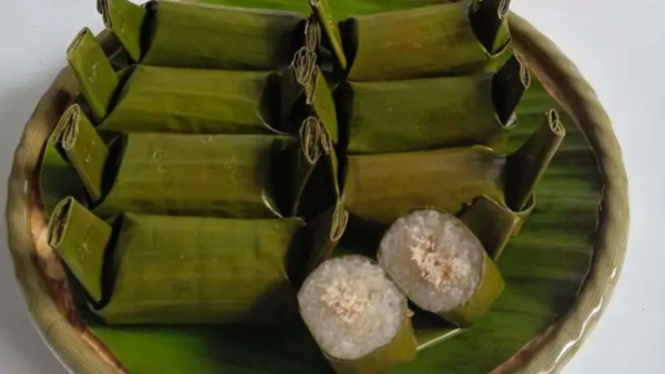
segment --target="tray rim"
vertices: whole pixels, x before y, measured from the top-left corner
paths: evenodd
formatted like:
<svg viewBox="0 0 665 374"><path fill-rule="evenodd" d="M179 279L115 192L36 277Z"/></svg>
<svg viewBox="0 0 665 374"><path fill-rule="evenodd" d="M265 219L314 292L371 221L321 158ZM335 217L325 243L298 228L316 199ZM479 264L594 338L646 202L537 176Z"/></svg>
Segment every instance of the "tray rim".
<svg viewBox="0 0 665 374"><path fill-rule="evenodd" d="M611 122L592 88L575 66L556 45L527 21L512 12L510 22L516 49L525 55L529 65L558 102L574 117L594 149L605 186L597 241L591 270L574 305L560 320L494 372L522 374L558 373L569 362L596 325L608 304L618 280L625 256L629 224L628 182L622 159L621 149L613 131ZM78 374L117 374L125 371L120 364L100 354L99 349L78 329L70 324L53 299L35 256L35 246L31 229L31 212L36 203L36 172L41 149L49 134L52 126L74 96L76 85L72 70L65 67L42 97L27 124L14 156L12 170L8 183L8 196L6 213L9 247L20 292L33 323L47 345L68 371ZM102 32L100 38L105 46L111 48L112 39L107 32Z"/></svg>

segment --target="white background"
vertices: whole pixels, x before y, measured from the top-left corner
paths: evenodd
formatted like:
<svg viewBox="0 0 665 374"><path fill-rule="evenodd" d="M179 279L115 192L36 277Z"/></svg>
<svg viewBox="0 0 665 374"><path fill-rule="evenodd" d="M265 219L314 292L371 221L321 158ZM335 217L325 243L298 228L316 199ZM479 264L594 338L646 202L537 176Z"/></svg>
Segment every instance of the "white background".
<svg viewBox="0 0 665 374"><path fill-rule="evenodd" d="M631 188L632 228L625 268L611 305L593 334L569 366L564 369L564 374L665 374L665 198L665 168L662 163L665 155L665 0L513 0L513 10L525 17L556 42L576 64L595 88L614 122L615 130L624 150ZM95 12L95 0L0 0L0 202L4 213L7 181L14 151L25 123L39 98L65 63L65 50L77 32L86 24L95 31L101 30L101 17ZM61 374L65 373L33 328L18 293L10 258L6 246L6 226L3 213L0 228L0 374Z"/></svg>

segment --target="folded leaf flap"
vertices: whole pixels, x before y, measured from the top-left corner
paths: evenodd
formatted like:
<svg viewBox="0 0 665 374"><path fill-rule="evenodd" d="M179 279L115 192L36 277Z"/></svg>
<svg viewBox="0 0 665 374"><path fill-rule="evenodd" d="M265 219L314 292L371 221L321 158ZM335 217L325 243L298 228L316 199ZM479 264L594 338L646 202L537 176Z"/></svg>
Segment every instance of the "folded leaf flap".
<svg viewBox="0 0 665 374"><path fill-rule="evenodd" d="M307 265L305 276L318 267L323 262L331 258L334 250L345 232L349 218L348 212L344 208L344 203L339 199L335 205L314 219L308 224L309 228L309 238L308 243L311 248Z"/></svg>
<svg viewBox="0 0 665 374"><path fill-rule="evenodd" d="M510 134L514 128L515 121L503 122L500 113L506 110L504 103L515 104L519 99L517 92L509 92L509 84L497 85L497 81L504 83L505 70L502 75L483 74L468 76L380 82L344 82L336 92L341 127L347 129L349 140L347 151L352 154L368 154L425 150L446 147L454 147L484 144L499 150L504 149Z"/></svg>
<svg viewBox="0 0 665 374"><path fill-rule="evenodd" d="M328 0L309 0L311 6L315 14L321 25L327 40L337 58L338 63L343 70L347 69L348 62L343 48L342 39L339 28L338 23L334 18Z"/></svg>
<svg viewBox="0 0 665 374"><path fill-rule="evenodd" d="M303 247L304 221L297 219L234 219L158 216L127 214L123 220L115 249L115 277L113 293L108 304L96 312L109 324L127 324L282 323L297 318L295 291L289 282L286 271L288 261L293 252L299 252Z"/></svg>
<svg viewBox="0 0 665 374"><path fill-rule="evenodd" d="M479 40L490 54L496 54L508 45L511 41L511 37L507 19L509 14L509 9L511 0L472 0L470 12L471 25Z"/></svg>
<svg viewBox="0 0 665 374"><path fill-rule="evenodd" d="M86 188L79 174L68 158L62 147L62 134L69 123L66 111L54 128L46 143L40 165L39 178L40 194L47 215L50 216L58 204L65 198L70 197L84 204L88 203Z"/></svg>
<svg viewBox="0 0 665 374"><path fill-rule="evenodd" d="M105 253L111 239L112 227L89 211L72 197L67 197L55 209L51 217L48 230L48 244L56 250L73 274L83 286L93 301L98 302L103 298L103 277Z"/></svg>
<svg viewBox="0 0 665 374"><path fill-rule="evenodd" d="M507 165L508 169L506 182L507 188L506 197L508 205L511 209L518 211L524 210L533 194L535 189L548 167L565 136L566 132L560 120L559 114L554 110L550 110L546 115L543 123L519 150L509 157Z"/></svg>
<svg viewBox="0 0 665 374"><path fill-rule="evenodd" d="M293 204L292 215L310 218L318 215L336 202L340 197L340 192L338 176L338 160L329 133L321 121L315 117L309 117L303 122L300 132L301 147L293 149L292 163L294 171Z"/></svg>
<svg viewBox="0 0 665 374"><path fill-rule="evenodd" d="M275 127L279 118L279 103L273 99L280 94L271 72L224 71L144 66L140 65L135 70L119 95L117 104L106 120L101 125L100 129L114 131L151 132L168 132L206 134L277 134Z"/></svg>
<svg viewBox="0 0 665 374"><path fill-rule="evenodd" d="M369 354L356 360L339 360L328 356L326 357L337 374L377 374L389 369L406 364L414 360L417 354L417 344L411 321L409 317L405 317L401 328L393 340L388 345L384 346Z"/></svg>
<svg viewBox="0 0 665 374"><path fill-rule="evenodd" d="M531 204L523 211L519 212L515 212L489 198L482 196L475 201L461 213L460 219L479 239L491 259L497 261L511 238L517 235L523 223L534 208L535 203L535 199L531 199Z"/></svg>
<svg viewBox="0 0 665 374"><path fill-rule="evenodd" d="M390 79L406 79L447 75L456 75L494 71L496 66L506 60L504 54L508 49L508 43L493 53L488 52L478 38L471 19L472 0L435 5L419 8L390 12L358 17L344 21L341 27L346 48L350 63L348 79L354 81L374 81Z"/></svg>
<svg viewBox="0 0 665 374"><path fill-rule="evenodd" d="M312 109L312 113L322 122L333 144L337 144L339 140L338 119L337 120L336 106L329 86L320 70L317 68L314 80L314 88L311 97L308 97L308 103Z"/></svg>
<svg viewBox="0 0 665 374"><path fill-rule="evenodd" d="M499 119L504 126L510 126L514 119L514 112L521 99L528 88L531 80L530 73L522 56L518 54L513 54L512 56L494 76L492 84L492 92L495 108Z"/></svg>
<svg viewBox="0 0 665 374"><path fill-rule="evenodd" d="M88 28L84 28L77 36L67 50L67 59L77 78L83 93L90 107L96 121L101 121L107 114L113 98L119 86L119 80L109 60L102 49L98 41Z"/></svg>
<svg viewBox="0 0 665 374"><path fill-rule="evenodd" d="M487 312L496 299L501 295L505 287L505 283L497 266L485 252L484 255L484 269L482 278L475 293L466 303L455 310L450 312L442 313L442 317L462 327L469 327L481 319Z"/></svg>
<svg viewBox="0 0 665 374"><path fill-rule="evenodd" d="M147 13L146 9L127 0L97 0L98 11L102 14L105 26L110 29L134 62L139 62L142 55L142 30Z"/></svg>
<svg viewBox="0 0 665 374"><path fill-rule="evenodd" d="M294 13L236 8L211 5L164 1L152 1L148 6L151 16L149 46L142 62L147 65L212 69L239 70L275 70L287 66L297 47L297 30L301 30L305 22L303 17Z"/></svg>
<svg viewBox="0 0 665 374"><path fill-rule="evenodd" d="M317 64L317 55L309 50L306 46L297 51L291 64L281 75L281 126L285 131L293 133L299 131L301 124L307 117L312 116L319 118L326 128L334 143L338 143L338 128L335 104L331 91Z"/></svg>
<svg viewBox="0 0 665 374"><path fill-rule="evenodd" d="M290 183L282 174L282 170L288 170L288 164L279 164L280 156L294 142L290 137L259 135L196 135L141 133L129 133L127 141L115 180L107 196L95 211L102 216L113 215L122 212L157 214L261 218L281 217L279 201L289 198L276 193L282 189L281 184Z"/></svg>
<svg viewBox="0 0 665 374"><path fill-rule="evenodd" d="M74 104L67 109L61 118L54 133L54 140L66 155L86 189L91 201L98 201L102 196L103 179L105 167L109 154L108 148L93 126L78 105Z"/></svg>

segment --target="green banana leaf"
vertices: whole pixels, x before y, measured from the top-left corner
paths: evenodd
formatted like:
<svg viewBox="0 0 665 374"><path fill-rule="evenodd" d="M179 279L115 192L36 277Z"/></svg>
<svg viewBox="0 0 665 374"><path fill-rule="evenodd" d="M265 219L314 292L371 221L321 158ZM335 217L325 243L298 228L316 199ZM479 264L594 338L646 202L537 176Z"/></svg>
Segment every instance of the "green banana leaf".
<svg viewBox="0 0 665 374"><path fill-rule="evenodd" d="M522 211L516 212L484 196L474 201L471 206L463 210L459 217L474 234L478 237L489 256L495 261L499 259L510 239L519 234L520 229L535 207L535 198L531 198L530 202Z"/></svg>
<svg viewBox="0 0 665 374"><path fill-rule="evenodd" d="M335 0L331 10L334 21L340 21L353 16L366 15L405 9L409 9L450 2L449 0ZM311 9L307 1L299 0L253 0L248 2L247 0L198 0L195 2L220 5L244 7L260 9L269 9L293 11L305 15L310 14Z"/></svg>
<svg viewBox="0 0 665 374"><path fill-rule="evenodd" d="M590 267L595 242L600 202L602 198L602 185L594 154L585 137L566 113L561 113L567 136L536 191L537 205L518 236L512 239L498 262L506 283L506 289L483 320L464 332L416 310L413 323L417 333L420 351L418 359L408 365L388 372L398 374L458 373L473 374L486 374L508 359L570 308ZM331 368L302 324L286 327L204 326L108 326L81 308L80 313L92 331L132 374L179 374L187 371L202 374L239 373L244 374L277 373L291 374L332 373ZM517 110L521 122L509 142L510 150L517 150L541 123L543 113L556 105L539 83L535 80ZM343 243L339 251L344 251L347 244Z"/></svg>
<svg viewBox="0 0 665 374"><path fill-rule="evenodd" d="M88 28L84 28L76 37L67 50L67 59L78 80L81 87L81 91L86 99L90 107L95 120L99 121L104 118L107 114L113 98L118 88L120 81L105 53L98 41Z"/></svg>
<svg viewBox="0 0 665 374"><path fill-rule="evenodd" d="M432 207L454 214L459 214L464 207L479 197L485 196L515 211L522 211L526 205L510 206L511 201L527 202L566 134L556 114L549 113L546 119L533 136L515 153L508 156L483 146L444 149L420 152L354 156L348 156L347 171L344 192L348 212L362 219L387 225L416 208L423 207ZM513 189L524 195L507 201L505 196L517 196Z"/></svg>
<svg viewBox="0 0 665 374"><path fill-rule="evenodd" d="M150 1L145 9L126 0L99 0L99 9L107 26L116 36L133 60L147 65L230 70L275 70L287 66L296 49L300 46L298 30L304 27L304 17L294 13L263 11L167 1Z"/></svg>
<svg viewBox="0 0 665 374"><path fill-rule="evenodd" d="M128 214L124 217L114 252L114 283L110 302L96 312L109 324L231 323L278 323L295 319L295 293L286 274L289 258L301 250L305 223L297 219L238 220L211 218L154 216Z"/></svg>
<svg viewBox="0 0 665 374"><path fill-rule="evenodd" d="M49 242L61 255L73 274L81 283L95 302L95 312L108 324L284 323L296 319L297 313L295 292L286 273L291 261L303 255L304 222L298 219L239 220L212 218L155 216L128 214L123 216L112 239L112 227L69 197L58 206L49 227Z"/></svg>
<svg viewBox="0 0 665 374"><path fill-rule="evenodd" d="M332 50L336 57L338 63L342 70L347 71L348 63L344 50L342 42L342 38L338 23L334 18L331 7L327 0L309 0L310 4L318 22L321 26L328 42L328 47Z"/></svg>
<svg viewBox="0 0 665 374"><path fill-rule="evenodd" d="M313 271L324 261L332 256L334 250L337 246L345 231L348 224L349 216L344 207L343 201L338 200L334 206L309 222L309 238L308 242L312 246L306 264L304 267L305 271L302 280Z"/></svg>
<svg viewBox="0 0 665 374"><path fill-rule="evenodd" d="M290 183L288 165L274 165L272 158L279 159L278 155L294 142L290 137L259 135L196 135L141 133L129 133L127 137L117 173L108 194L94 211L105 218L124 212L153 214L210 215L238 218L268 218L281 217L282 203L279 197L285 195L280 185Z"/></svg>
<svg viewBox="0 0 665 374"><path fill-rule="evenodd" d="M66 197L73 197L78 201L88 205L86 189L82 179L77 170L70 160L66 152L63 147L63 135L67 132L72 133L71 128L75 124L77 116L73 114L80 111L78 105L69 108L65 112L54 128L46 143L43 153L40 168L39 181L41 198L47 215L50 216L58 204ZM83 114L77 117L85 122Z"/></svg>
<svg viewBox="0 0 665 374"><path fill-rule="evenodd" d="M95 302L100 302L103 297L103 275L106 250L112 237L112 227L106 223L73 199L71 196L63 200L56 208L50 220L48 230L48 244L55 249L75 276L81 283L90 297Z"/></svg>
<svg viewBox="0 0 665 374"><path fill-rule="evenodd" d="M140 61L142 54L142 32L147 12L145 7L139 6L129 1L123 0L98 0L97 5L98 11L102 14L105 26L110 30L124 48L132 61Z"/></svg>
<svg viewBox="0 0 665 374"><path fill-rule="evenodd" d="M445 147L483 144L498 150L504 149L511 131L515 125L514 110L529 84L529 74L518 56L513 56L497 73L459 77L435 78L415 80L358 83L344 82L336 93L341 126L347 130L348 143L347 152L351 154L385 153L415 151Z"/></svg>
<svg viewBox="0 0 665 374"><path fill-rule="evenodd" d="M100 130L123 131L198 133L212 134L227 133L252 134L275 133L278 125L279 109L272 99L280 94L271 72L252 72L201 70L145 66L139 65L121 90L115 106L100 126Z"/></svg>
<svg viewBox="0 0 665 374"><path fill-rule="evenodd" d="M109 150L104 142L78 105L73 105L65 112L61 121L65 122L64 127L60 127L56 135L60 142L62 149L81 179L91 201L98 201L102 196L104 172L109 155Z"/></svg>
<svg viewBox="0 0 665 374"><path fill-rule="evenodd" d="M408 79L447 75L454 75L493 71L505 61L511 40L505 15L508 10L507 1L489 0L466 0L458 3L444 4L413 9L352 18L344 21L341 26L343 40L347 41L344 47L350 64L348 79L352 81L375 81L393 79Z"/></svg>

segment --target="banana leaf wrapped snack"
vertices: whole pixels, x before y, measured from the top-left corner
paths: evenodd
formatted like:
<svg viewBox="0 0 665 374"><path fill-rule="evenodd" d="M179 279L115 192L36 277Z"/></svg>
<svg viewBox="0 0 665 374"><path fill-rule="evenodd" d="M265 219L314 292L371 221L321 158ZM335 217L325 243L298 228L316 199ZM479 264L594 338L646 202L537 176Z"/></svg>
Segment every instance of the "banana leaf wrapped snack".
<svg viewBox="0 0 665 374"><path fill-rule="evenodd" d="M348 153L357 154L405 152L447 147L483 144L498 150L503 149L516 122L514 111L530 82L528 70L519 56L514 55L497 73L466 76L378 82L345 82L337 91L341 123L348 133Z"/></svg>
<svg viewBox="0 0 665 374"><path fill-rule="evenodd" d="M263 219L259 220L161 216L126 214L116 220L112 226L94 215L71 197L58 204L49 226L49 242L59 253L90 296L95 312L109 324L275 323L292 320L296 313L295 292L288 278L287 269L292 258L302 251L305 223L298 219Z"/></svg>
<svg viewBox="0 0 665 374"><path fill-rule="evenodd" d="M486 222L473 222L479 228L491 224L493 217L499 218L502 226L509 230L509 235L514 235L534 205L533 192L542 175L549 164L565 135L565 131L556 112L550 111L543 124L515 154L506 155L484 146L442 149L418 152L370 155L349 155L344 189L346 207L350 214L366 221L387 225L416 208L432 207L455 215L468 214L465 220L475 221L475 217L485 217ZM495 233L497 239L506 242L506 234ZM502 247L497 245L492 251L500 254ZM474 203L482 204L474 208Z"/></svg>
<svg viewBox="0 0 665 374"><path fill-rule="evenodd" d="M213 134L273 134L286 132L297 133L298 126L288 122L281 117L297 110L285 105L281 110L280 96L293 98L290 104L294 106L302 95L302 88L290 84L281 89L277 72L267 71L204 70L137 65L116 73L97 41L88 29L84 29L77 37L68 51L68 59L81 85L83 95L90 106L93 118L101 130L116 131L196 133ZM316 98L311 100L319 110L315 112L325 118L331 133L336 134L335 107L326 82L316 85ZM304 116L296 119L304 121Z"/></svg>
<svg viewBox="0 0 665 374"><path fill-rule="evenodd" d="M301 32L306 19L296 13L262 10L255 10L209 5L164 1L151 1L144 7L136 5L127 0L99 0L98 7L104 18L105 24L114 34L134 61L145 65L230 70L254 70L264 71L281 69L288 65L295 51L300 44Z"/></svg>
<svg viewBox="0 0 665 374"><path fill-rule="evenodd" d="M337 38L334 27L325 28L327 37L335 44L343 44L348 62L348 81L373 81L420 78L447 75L455 75L493 71L506 60L511 39L507 21L510 0L466 0L456 3L449 3L350 18L340 23L341 37Z"/></svg>
<svg viewBox="0 0 665 374"><path fill-rule="evenodd" d="M338 374L367 374L376 373L412 361L416 355L416 340L410 320L406 299L388 278L381 268L362 256L346 256L327 261L317 268L307 279L298 294L301 315L327 359Z"/></svg>
<svg viewBox="0 0 665 374"><path fill-rule="evenodd" d="M42 164L41 191L48 191L49 203L73 189L83 186L86 192L85 197L74 196L94 208L96 213L108 217L122 212L262 218L277 217L290 213L294 193L289 191L299 171L293 170L286 155L290 147L299 148L294 138L278 135L204 135L153 133L127 133L115 139L119 147L112 153L77 106L73 106L65 114L52 139L67 138L63 146L71 149L64 156L56 149L45 154ZM63 165L79 176L62 182L67 188L52 184ZM307 177L300 177L301 183L308 183Z"/></svg>
<svg viewBox="0 0 665 374"><path fill-rule="evenodd" d="M279 132L279 105L270 99L280 95L272 72L205 70L146 66L140 65L133 70L131 75L116 97L116 102L109 114L100 124L99 130L143 132L163 132L209 134L274 134Z"/></svg>
<svg viewBox="0 0 665 374"><path fill-rule="evenodd" d="M383 237L378 254L379 263L411 301L424 310L437 314L451 322L461 326L470 326L481 318L504 289L504 283L498 269L474 234L455 216L435 210L417 210L395 221Z"/></svg>

